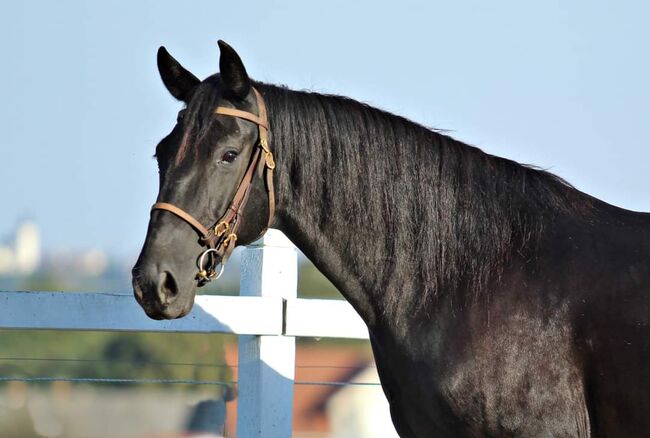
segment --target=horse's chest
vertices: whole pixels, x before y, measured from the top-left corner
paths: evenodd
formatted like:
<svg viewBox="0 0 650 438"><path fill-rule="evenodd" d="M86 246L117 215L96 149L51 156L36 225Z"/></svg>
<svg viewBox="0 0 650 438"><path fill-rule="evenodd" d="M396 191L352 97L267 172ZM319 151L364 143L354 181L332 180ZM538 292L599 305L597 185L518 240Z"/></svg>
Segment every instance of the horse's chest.
<svg viewBox="0 0 650 438"><path fill-rule="evenodd" d="M570 332L560 321L542 323L532 318L515 316L477 335L469 336L460 332L452 332L433 342L419 343L420 351L412 344L396 348L389 355L384 347L376 348L378 365L396 423L402 423L403 436L484 436L488 435L511 436L540 436L548 432L557 432L561 436L571 430L575 432L576 424L586 427L586 422L580 372L572 358Z"/></svg>

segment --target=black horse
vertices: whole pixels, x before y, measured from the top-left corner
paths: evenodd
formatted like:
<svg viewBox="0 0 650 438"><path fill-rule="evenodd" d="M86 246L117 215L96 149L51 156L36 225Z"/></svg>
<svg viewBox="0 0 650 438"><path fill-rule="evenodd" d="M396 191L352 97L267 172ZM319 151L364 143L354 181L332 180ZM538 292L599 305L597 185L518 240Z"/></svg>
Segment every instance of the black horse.
<svg viewBox="0 0 650 438"><path fill-rule="evenodd" d="M402 437L567 437L572 436L642 437L650 433L650 215L616 208L579 191L549 172L490 155L416 123L344 97L305 92L251 81L237 52L221 41L220 73L199 81L161 47L157 62L163 82L172 95L186 104L172 131L156 148L161 180L158 200L176 205L204 224L212 224L225 213L256 149L260 127L249 120L213 112L219 105L259 115L258 89L268 109L270 146L278 163L274 173L277 210L271 225L283 231L347 298L368 325L379 373L396 429ZM195 262L205 243L187 223L168 211L152 211L147 237L132 278L136 297L151 318L178 318L190 311L197 283ZM241 218L237 244L247 244L265 229L270 212L263 166L257 168Z"/></svg>

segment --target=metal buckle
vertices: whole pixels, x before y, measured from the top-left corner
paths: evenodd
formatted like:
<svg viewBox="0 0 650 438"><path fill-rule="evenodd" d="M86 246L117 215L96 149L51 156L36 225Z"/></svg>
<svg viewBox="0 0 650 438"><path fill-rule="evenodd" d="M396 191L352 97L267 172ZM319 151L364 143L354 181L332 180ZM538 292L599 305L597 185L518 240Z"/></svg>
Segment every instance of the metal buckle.
<svg viewBox="0 0 650 438"><path fill-rule="evenodd" d="M270 152L269 152L265 154L265 163L268 168L268 169L272 170L275 169L275 164L273 154Z"/></svg>
<svg viewBox="0 0 650 438"><path fill-rule="evenodd" d="M220 221L214 228L214 233L216 237L220 237L226 232L227 232L230 227L229 223L224 221ZM224 228L219 228L222 227Z"/></svg>
<svg viewBox="0 0 650 438"><path fill-rule="evenodd" d="M224 249L226 249L230 246L231 242L234 243L237 241L237 235L234 233L230 233L226 238L223 243L224 247Z"/></svg>
<svg viewBox="0 0 650 438"><path fill-rule="evenodd" d="M197 264L198 272L196 277L200 284L204 284L213 280L217 280L223 273L225 265L220 261L216 266L212 267L208 267L208 269L203 268L204 264L205 256L211 252L218 253L217 249L211 248L201 253L201 254L197 260ZM215 269L218 265L220 267L218 271Z"/></svg>
<svg viewBox="0 0 650 438"><path fill-rule="evenodd" d="M272 171L275 167L275 163L274 159L273 154L268 146L266 139L261 139L260 142L260 146L264 152L265 154L265 163L267 167Z"/></svg>

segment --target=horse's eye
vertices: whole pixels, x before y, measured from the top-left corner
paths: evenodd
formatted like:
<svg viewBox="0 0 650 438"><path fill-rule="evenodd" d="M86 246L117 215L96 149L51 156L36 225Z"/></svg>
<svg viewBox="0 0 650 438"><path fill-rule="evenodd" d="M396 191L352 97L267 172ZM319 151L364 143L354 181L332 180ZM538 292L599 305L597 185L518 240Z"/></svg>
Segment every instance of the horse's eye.
<svg viewBox="0 0 650 438"><path fill-rule="evenodd" d="M228 151L224 153L221 159L222 162L227 163L232 163L236 159L238 155L237 152L233 151Z"/></svg>

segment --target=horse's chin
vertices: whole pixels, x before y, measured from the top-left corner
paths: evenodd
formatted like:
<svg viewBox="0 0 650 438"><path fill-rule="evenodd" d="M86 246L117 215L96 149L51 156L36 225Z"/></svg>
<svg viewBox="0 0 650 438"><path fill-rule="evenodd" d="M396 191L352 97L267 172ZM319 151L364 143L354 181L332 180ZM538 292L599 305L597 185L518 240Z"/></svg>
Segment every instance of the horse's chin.
<svg viewBox="0 0 650 438"><path fill-rule="evenodd" d="M162 306L142 306L145 312L149 318L156 320L168 320L181 318L187 315L191 311L193 304L191 300L188 305L180 306L176 305Z"/></svg>

